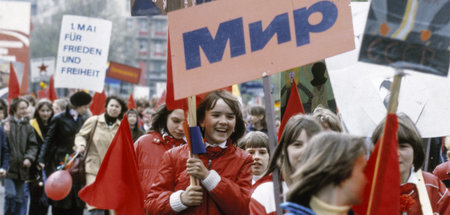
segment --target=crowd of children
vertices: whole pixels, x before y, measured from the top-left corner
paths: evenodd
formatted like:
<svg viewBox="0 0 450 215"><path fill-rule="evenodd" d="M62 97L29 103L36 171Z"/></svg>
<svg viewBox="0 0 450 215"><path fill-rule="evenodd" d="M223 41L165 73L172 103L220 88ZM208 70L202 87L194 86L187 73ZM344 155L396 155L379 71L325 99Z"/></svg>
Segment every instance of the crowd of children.
<svg viewBox="0 0 450 215"><path fill-rule="evenodd" d="M352 206L361 203L367 180L364 171L371 151L380 138L385 121L381 122L373 132L371 144L363 138L346 134L338 115L328 109L319 106L310 114L298 114L291 117L284 127L276 147L271 151L264 108L260 106L249 107L247 118L238 99L226 91L213 91L203 98L197 108L198 123L207 152L191 158L183 127L186 117L184 109L169 110L165 104L160 105L154 110L140 102L137 109L128 109L123 99L112 95L106 99L105 113L94 116L87 114L92 98L88 93L81 91L73 94L69 100L40 100L35 106L34 114L31 119L30 110L31 102L23 98L14 99L8 109L4 101L0 107L0 114L3 119L0 129L0 152L1 157L0 176L5 177L5 214L47 214L50 207L52 214L83 214L86 206L89 214L111 214L115 212L84 205L77 192L86 184L93 183L105 154L116 132L123 117L128 117L138 163L140 181L144 196L144 214L277 214L276 197L281 200L284 212L290 214L353 214ZM422 174L433 212L440 214L450 214L450 195L448 188L450 165L448 161L438 166L432 174L419 170L424 166L425 155L420 134L412 121L405 114L398 114L398 151L402 194L409 195L413 201L406 214L422 214L417 186L418 174ZM57 201L49 199L44 193L43 182L67 160L66 156L75 153L86 154L86 178L80 179L74 178L72 189L67 197ZM280 196L275 196L273 174L279 172Z"/></svg>

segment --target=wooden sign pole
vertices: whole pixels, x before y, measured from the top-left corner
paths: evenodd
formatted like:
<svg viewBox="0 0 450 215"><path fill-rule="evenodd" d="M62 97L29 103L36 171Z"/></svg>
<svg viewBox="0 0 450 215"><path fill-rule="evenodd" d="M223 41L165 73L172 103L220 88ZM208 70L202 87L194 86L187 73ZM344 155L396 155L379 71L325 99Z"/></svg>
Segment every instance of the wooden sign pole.
<svg viewBox="0 0 450 215"><path fill-rule="evenodd" d="M189 127L192 127L197 126L196 106L196 96L191 96L189 97L188 98L188 115L187 119ZM192 176L190 176L190 184L193 185L199 185L199 180L196 178ZM194 158L198 158L198 155L194 154L193 155L191 150L189 153L189 158L193 157Z"/></svg>
<svg viewBox="0 0 450 215"><path fill-rule="evenodd" d="M274 107L274 103L272 95L272 87L271 80L270 76L265 75L263 78L264 97L265 103L266 117L268 133L269 141L269 150L273 153L277 144L275 132L275 120ZM282 210L280 206L281 202L281 197L280 192L281 188L280 175L278 168L277 167L273 173L274 196L275 198L276 214L281 215L283 214Z"/></svg>

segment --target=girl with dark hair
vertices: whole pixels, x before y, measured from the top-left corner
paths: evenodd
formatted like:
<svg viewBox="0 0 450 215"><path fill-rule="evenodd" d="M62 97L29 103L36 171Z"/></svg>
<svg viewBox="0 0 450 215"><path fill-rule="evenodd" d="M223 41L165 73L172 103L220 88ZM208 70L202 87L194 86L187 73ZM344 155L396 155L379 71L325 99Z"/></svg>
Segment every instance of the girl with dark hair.
<svg viewBox="0 0 450 215"><path fill-rule="evenodd" d="M169 150L163 155L158 174L145 201L145 208L149 214L238 214L248 214L249 193L251 186L252 173L250 167L252 163L252 157L242 149L236 147L237 142L245 132L245 124L238 100L227 91L215 91L208 94L200 104L197 110L198 124L201 128L206 147L207 153L199 155L199 158L189 158L189 146L186 145ZM190 185L190 176L199 180L201 185Z"/></svg>
<svg viewBox="0 0 450 215"><path fill-rule="evenodd" d="M48 205L49 207L48 199L44 192L44 185L43 187L45 173L37 161L36 160L30 168L31 183L29 183L30 198L29 213L31 215L46 215L48 211ZM45 137L49 129L51 119L54 113L51 101L47 99L43 99L38 102L35 110L34 117L30 122L31 125L34 129L37 138L38 146L38 155L40 152L41 146L43 145Z"/></svg>
<svg viewBox="0 0 450 215"><path fill-rule="evenodd" d="M127 113L127 117L129 122L131 132L133 140L134 143L138 138L144 134L144 133L139 127L138 116L139 116L138 112L134 109L130 109Z"/></svg>
<svg viewBox="0 0 450 215"><path fill-rule="evenodd" d="M86 120L86 121L75 137L75 150L80 153L86 150L88 151L86 155L85 163L86 173L86 186L94 182L103 159L111 142L118 130L120 122L127 110L127 106L124 100L116 96L109 96L106 100L106 104L105 106L106 110L104 114L93 116ZM107 210L101 210L88 205L89 214L106 214ZM90 144L89 149L85 149L91 134L92 136L92 141ZM95 133L92 133L93 129Z"/></svg>
<svg viewBox="0 0 450 215"><path fill-rule="evenodd" d="M168 110L165 104L159 106L153 117L152 115L153 120L150 132L137 140L134 145L138 162L140 182L143 189L144 198L148 194L156 176L157 176L162 156L163 156L164 152L175 147L186 143L183 127L183 123L185 119L184 112L182 109Z"/></svg>
<svg viewBox="0 0 450 215"><path fill-rule="evenodd" d="M363 138L335 132L324 132L313 137L310 142L305 148L304 154L300 157L296 172L292 176L293 183L287 195L287 202L282 204L285 209L289 211L288 215L308 215L323 214L346 215L349 213L351 205L359 204L362 199L363 193L367 180L364 171L366 164L366 144Z"/></svg>
<svg viewBox="0 0 450 215"><path fill-rule="evenodd" d="M292 183L291 177L298 166L298 161L303 153L305 146L307 146L310 138L322 131L322 128L319 122L314 118L308 115L298 114L289 119L284 129L279 143L275 149L264 177L260 179L254 184L249 206L250 210L250 214L254 215L258 214L272 214L276 213L274 189L273 187L272 172L279 169L284 180L282 183L282 189L284 193L287 192L288 188Z"/></svg>
<svg viewBox="0 0 450 215"><path fill-rule="evenodd" d="M266 115L265 110L266 109L262 106L252 106L249 111L249 122L250 124L248 128L248 131L260 131L266 134L267 134L267 124L265 116Z"/></svg>
<svg viewBox="0 0 450 215"><path fill-rule="evenodd" d="M406 214L411 215L422 214L421 207L417 191L418 172L423 166L425 159L425 155L422 144L422 140L419 132L414 123L407 115L400 113L398 116L398 149L401 189L401 195L409 196L415 202L411 206L407 207ZM433 212L440 214L450 214L450 193L444 184L435 176L430 173L422 171L422 175L425 183L426 188ZM384 119L375 129L372 135L372 143L377 144L378 140L381 136L386 119Z"/></svg>
<svg viewBox="0 0 450 215"><path fill-rule="evenodd" d="M20 214L21 206L28 203L23 202L25 181L29 179L29 169L36 158L38 146L35 134L29 122L28 113L29 101L21 97L18 98L13 100L10 107L10 114L9 119L5 128L9 152L9 169L7 170L6 177L4 181L5 187L5 192L4 213L8 215L11 214Z"/></svg>
<svg viewBox="0 0 450 215"><path fill-rule="evenodd" d="M65 110L57 114L51 119L49 128L40 151L38 161L41 167L45 168L46 175L49 176L54 172L58 170L57 168L65 161L66 155L74 153L74 142L75 136L88 117L85 115L90 105L92 98L89 94L83 91L79 91L70 96L70 105L67 106ZM85 205L83 201L78 196L78 191L82 188L83 184L75 178L73 178L72 189L66 198L57 201L51 200L50 202L53 215L82 215Z"/></svg>

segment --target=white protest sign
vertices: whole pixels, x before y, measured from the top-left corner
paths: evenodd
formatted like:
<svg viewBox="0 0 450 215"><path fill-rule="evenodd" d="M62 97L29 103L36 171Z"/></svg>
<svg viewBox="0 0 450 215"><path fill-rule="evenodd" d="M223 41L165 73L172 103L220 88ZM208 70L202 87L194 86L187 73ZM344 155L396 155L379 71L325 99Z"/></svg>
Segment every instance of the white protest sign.
<svg viewBox="0 0 450 215"><path fill-rule="evenodd" d="M65 15L62 20L60 39L58 50L57 64L55 74L55 88L75 88L91 90L98 92L102 91L104 87L104 82L107 65L107 60L109 48L112 23L109 21L101 19L69 15Z"/></svg>
<svg viewBox="0 0 450 215"><path fill-rule="evenodd" d="M134 90L133 92L134 98L139 99L137 98L141 98L148 99L150 96L150 87L142 86L134 86Z"/></svg>
<svg viewBox="0 0 450 215"><path fill-rule="evenodd" d="M351 2L354 25L355 41L357 48L355 50L331 57L326 59L327 68L339 112L349 133L362 136L371 136L373 131L377 125L387 115L386 100L394 74L394 69L390 67L367 63L358 61L358 54L360 50L365 20L369 11L369 2ZM450 134L450 83L450 78L415 72L409 70L405 70L406 75L402 80L400 91L398 108L397 113L405 113L413 120L420 132L421 136L425 138L434 137L446 136Z"/></svg>
<svg viewBox="0 0 450 215"><path fill-rule="evenodd" d="M55 57L46 57L44 58L34 58L30 60L31 81L32 82L50 81L49 80L50 76L54 74L55 68Z"/></svg>

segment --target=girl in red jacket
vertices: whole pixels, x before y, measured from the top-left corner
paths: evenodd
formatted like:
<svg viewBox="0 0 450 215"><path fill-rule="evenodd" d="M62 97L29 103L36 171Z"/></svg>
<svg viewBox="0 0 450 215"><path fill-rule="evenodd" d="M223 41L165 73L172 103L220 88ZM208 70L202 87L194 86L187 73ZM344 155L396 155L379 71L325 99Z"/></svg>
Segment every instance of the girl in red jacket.
<svg viewBox="0 0 450 215"><path fill-rule="evenodd" d="M189 149L187 145L169 150L163 156L158 174L145 201L145 208L148 214L248 214L249 192L251 185L252 175L250 167L252 163L252 157L243 150L234 146L245 131L245 125L238 100L227 91L216 91L207 95L197 109L198 123L201 128L208 153L200 155L199 158L189 158ZM190 175L200 180L200 186L190 186Z"/></svg>
<svg viewBox="0 0 450 215"><path fill-rule="evenodd" d="M418 196L418 191L417 187L418 181L417 173L423 166L425 159L425 154L422 145L422 139L413 121L406 114L398 114L398 149L399 165L401 180L400 178L401 184L400 186L401 192L400 202L401 214L416 215L422 215L421 203ZM432 209L433 213L444 215L450 214L450 195L448 190L442 182L435 176L427 172L422 171L423 178ZM372 143L376 144L381 135L386 119L384 119L375 129L372 135Z"/></svg>
<svg viewBox="0 0 450 215"><path fill-rule="evenodd" d="M134 145L136 154L138 160L139 174L141 185L143 189L144 197L148 194L151 186L158 172L162 156L164 152L177 146L184 144L185 142L183 126L184 116L184 112L182 109L168 110L165 104L163 104L157 109L156 113L152 116L153 120L151 130L148 134L144 135L137 140Z"/></svg>

